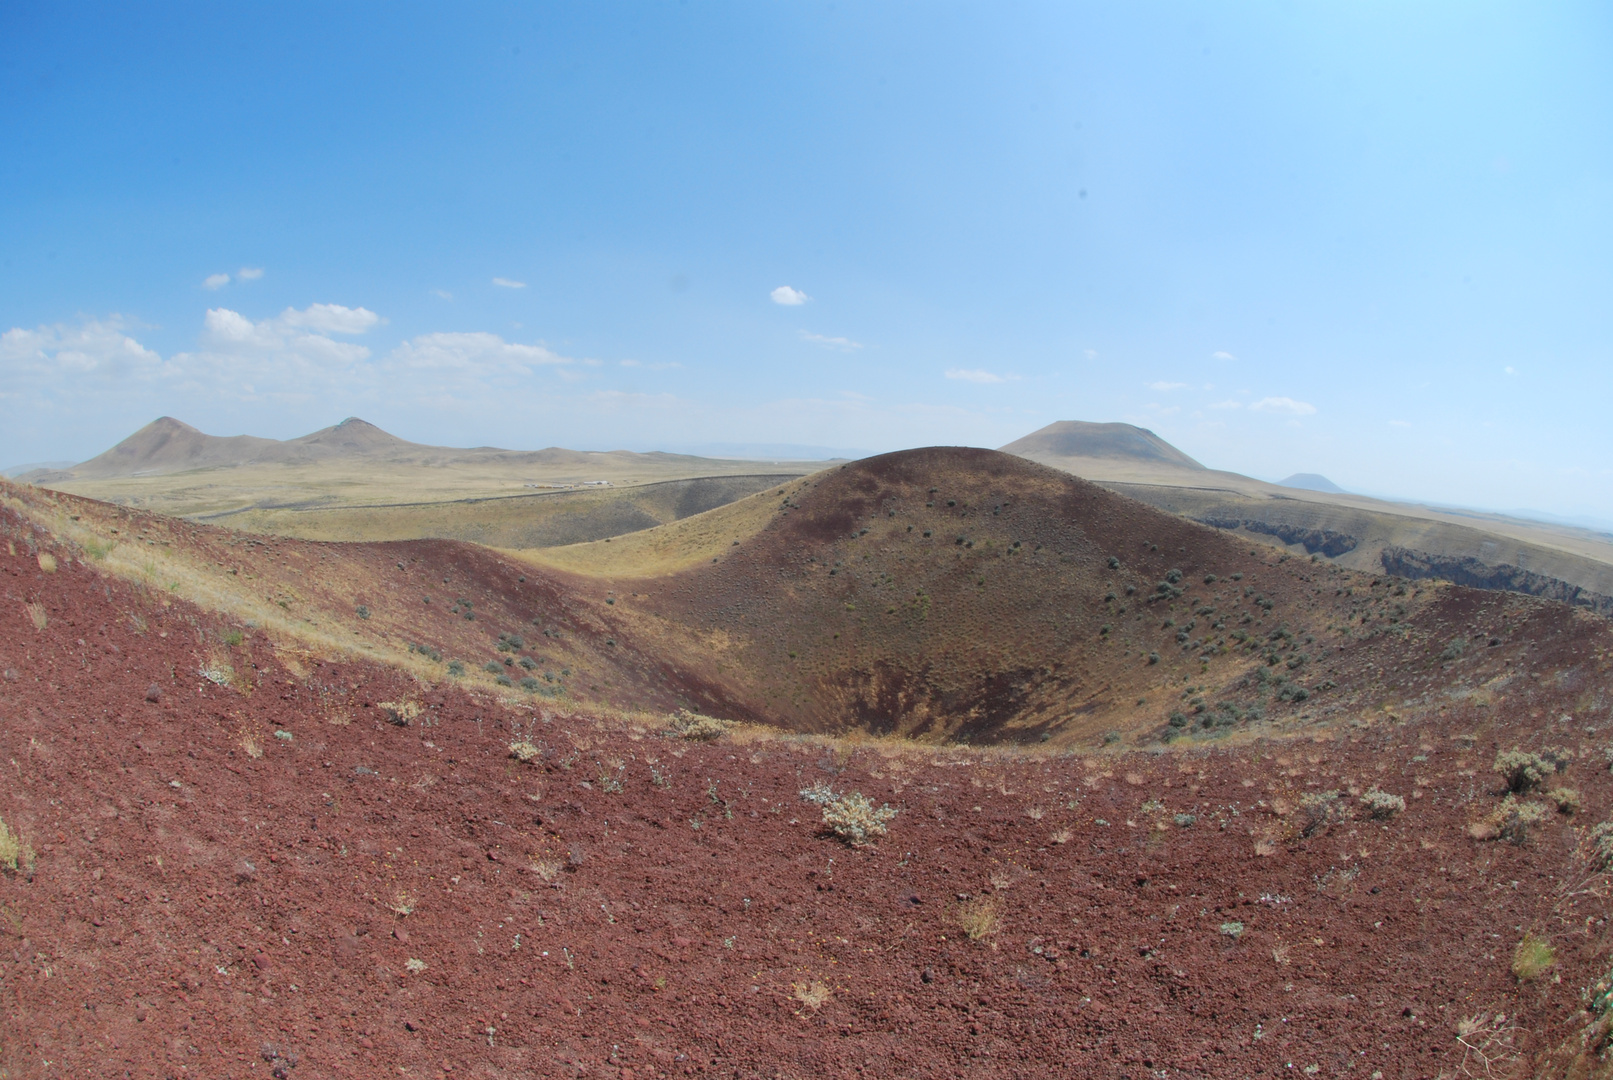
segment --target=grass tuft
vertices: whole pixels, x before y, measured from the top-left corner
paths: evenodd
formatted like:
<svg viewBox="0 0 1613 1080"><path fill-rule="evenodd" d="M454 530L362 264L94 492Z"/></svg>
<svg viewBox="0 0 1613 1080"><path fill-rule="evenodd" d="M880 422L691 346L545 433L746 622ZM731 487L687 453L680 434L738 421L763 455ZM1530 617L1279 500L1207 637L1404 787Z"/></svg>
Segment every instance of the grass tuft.
<svg viewBox="0 0 1613 1080"><path fill-rule="evenodd" d="M1521 981L1527 982L1539 978L1552 968L1556 961L1554 948L1547 942L1529 933L1519 944L1514 953L1511 966L1512 973Z"/></svg>

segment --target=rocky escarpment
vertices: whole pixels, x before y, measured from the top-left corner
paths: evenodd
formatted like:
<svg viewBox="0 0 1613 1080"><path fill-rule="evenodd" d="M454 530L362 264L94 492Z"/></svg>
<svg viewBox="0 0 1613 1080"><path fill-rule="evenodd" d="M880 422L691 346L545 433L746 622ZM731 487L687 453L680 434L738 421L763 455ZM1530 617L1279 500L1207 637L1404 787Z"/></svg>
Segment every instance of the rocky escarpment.
<svg viewBox="0 0 1613 1080"><path fill-rule="evenodd" d="M1219 529L1230 530L1242 529L1261 535L1270 535L1286 544L1302 544L1310 555L1320 553L1330 558L1335 558L1355 549L1360 541L1355 536L1328 529L1308 527L1291 523L1245 518L1215 517L1195 517L1196 521Z"/></svg>
<svg viewBox="0 0 1613 1080"><path fill-rule="evenodd" d="M1538 573L1513 564L1486 563L1474 557L1437 555L1402 547L1386 547L1381 554L1382 565L1387 573L1409 578L1438 578L1469 587L1513 591L1588 608L1602 615L1613 616L1613 598L1551 576Z"/></svg>

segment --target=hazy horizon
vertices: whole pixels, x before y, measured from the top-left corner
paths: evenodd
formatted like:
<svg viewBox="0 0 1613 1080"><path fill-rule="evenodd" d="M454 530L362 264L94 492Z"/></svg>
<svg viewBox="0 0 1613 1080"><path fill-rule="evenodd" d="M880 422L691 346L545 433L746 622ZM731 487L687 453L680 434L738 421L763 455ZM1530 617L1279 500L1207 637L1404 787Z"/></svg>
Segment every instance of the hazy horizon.
<svg viewBox="0 0 1613 1080"><path fill-rule="evenodd" d="M1066 5L802 8L739 5L319 8L293 4L263 10L7 8L0 130L15 150L0 211L0 462L84 461L164 413L211 433L293 438L355 414L411 442L535 448L999 446L1056 420L1125 421L1149 428L1205 465L1267 479L1315 471L1347 490L1405 500L1613 522L1613 472L1596 403L1613 400L1609 353L1613 164L1613 13L1595 5L1326 8Z"/></svg>

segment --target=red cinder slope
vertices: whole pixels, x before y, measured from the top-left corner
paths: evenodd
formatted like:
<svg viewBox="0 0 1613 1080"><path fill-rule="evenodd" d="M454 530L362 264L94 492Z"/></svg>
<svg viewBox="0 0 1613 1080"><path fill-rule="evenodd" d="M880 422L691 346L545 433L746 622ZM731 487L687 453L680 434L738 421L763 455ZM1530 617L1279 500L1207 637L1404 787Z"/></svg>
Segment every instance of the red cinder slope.
<svg viewBox="0 0 1613 1080"><path fill-rule="evenodd" d="M1565 1076L1591 1023L1581 992L1606 972L1605 875L1590 858L1586 826L1613 811L1605 758L1610 636L1605 625L1541 603L1517 631L1550 637L1550 655L1510 642L1445 661L1475 690L1384 713L1304 739L1202 747L1184 753L1040 757L767 739L692 745L581 715L510 708L371 664L307 659L293 671L259 634L101 575L6 509L0 513L0 816L37 854L0 878L0 1069L10 1076L996 1076L1289 1075L1289 1067L1409 1078L1477 1070L1476 1045L1494 1067ZM1578 788L1578 814L1549 813L1514 843L1473 838L1505 805L1489 762L1511 747L1552 754L1564 767L1549 783ZM799 791L818 782L899 808L883 840L857 850L824 835ZM1551 946L1550 967L1523 983L1509 969L1525 932ZM1404 812L1376 820L1358 794L1375 787L1405 798ZM227 667L252 673L250 694L214 681ZM537 751L524 765L507 748L520 738Z"/></svg>

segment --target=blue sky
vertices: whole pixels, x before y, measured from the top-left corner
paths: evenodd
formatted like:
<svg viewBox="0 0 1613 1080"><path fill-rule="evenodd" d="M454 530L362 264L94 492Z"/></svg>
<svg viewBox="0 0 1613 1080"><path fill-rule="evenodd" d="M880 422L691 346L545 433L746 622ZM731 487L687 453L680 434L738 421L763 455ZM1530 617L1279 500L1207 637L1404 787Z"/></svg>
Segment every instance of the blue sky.
<svg viewBox="0 0 1613 1080"><path fill-rule="evenodd" d="M1056 419L1125 420L1148 426L1207 464L1272 479L1314 470L1355 491L1613 520L1613 61L1613 9L1593 4L690 4L0 5L0 463L85 458L165 412L217 434L297 435L357 414L405 437L438 444L647 449L762 441L885 450L940 442L996 446Z"/></svg>

